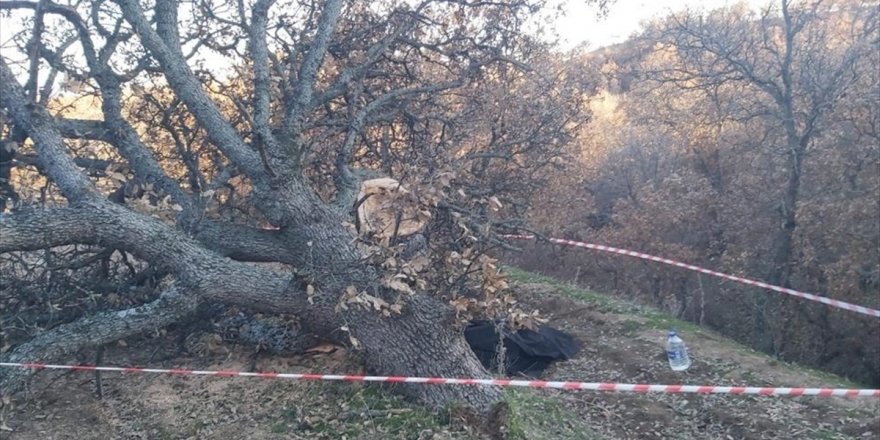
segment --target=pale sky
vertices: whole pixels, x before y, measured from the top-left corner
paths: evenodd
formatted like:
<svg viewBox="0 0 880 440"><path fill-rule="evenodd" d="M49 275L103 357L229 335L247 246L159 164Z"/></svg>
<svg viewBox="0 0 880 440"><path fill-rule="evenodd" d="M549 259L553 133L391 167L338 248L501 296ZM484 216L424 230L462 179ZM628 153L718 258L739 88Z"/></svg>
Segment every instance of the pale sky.
<svg viewBox="0 0 880 440"><path fill-rule="evenodd" d="M608 15L603 18L597 18L597 8L589 5L583 0L563 0L565 15L556 22L556 31L565 41L561 41L562 49L569 49L586 42L591 49L622 42L641 29L640 23L652 17L661 17L675 11L680 11L687 8L713 10L735 2L727 0L617 0L610 6ZM746 0L745 3L755 6L764 6L776 0Z"/></svg>
<svg viewBox="0 0 880 440"><path fill-rule="evenodd" d="M733 2L728 0L615 0L609 10L609 14L603 18L597 18L596 7L588 5L585 0L559 0L566 14L558 20L553 27L565 41L562 46L567 49L587 41L594 48L621 42L640 29L641 22L652 17L660 16L687 8L695 8L714 9ZM17 29L4 17L0 17L0 35L4 41ZM746 4L763 5L776 0L745 0Z"/></svg>

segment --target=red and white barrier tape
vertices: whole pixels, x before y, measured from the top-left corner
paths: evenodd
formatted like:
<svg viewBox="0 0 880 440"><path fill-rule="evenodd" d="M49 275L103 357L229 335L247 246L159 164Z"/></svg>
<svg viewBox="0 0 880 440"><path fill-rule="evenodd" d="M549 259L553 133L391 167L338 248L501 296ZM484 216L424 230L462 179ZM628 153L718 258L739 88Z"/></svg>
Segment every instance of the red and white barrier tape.
<svg viewBox="0 0 880 440"><path fill-rule="evenodd" d="M250 372L210 370L169 369L80 365L59 365L49 364L0 362L0 367L14 367L40 370L45 369L55 369L79 371L100 371L130 373L148 373L178 375L191 375L229 377L283 378L287 379L324 381L403 383L446 385L464 385L543 388L613 392L654 393L739 394L774 396L862 397L871 397L880 398L880 389L791 388L771 387L741 387L719 386L675 385L601 383L560 381L452 378L387 376L340 375L263 372Z"/></svg>
<svg viewBox="0 0 880 440"><path fill-rule="evenodd" d="M753 286L763 288L828 305L834 307L880 318L880 310L870 308L822 296L799 291L733 275L726 274L697 266L669 259L634 251L601 245L557 238L548 238L547 240L553 243L590 249L634 257L670 265ZM535 237L530 235L505 235L504 238L528 240Z"/></svg>

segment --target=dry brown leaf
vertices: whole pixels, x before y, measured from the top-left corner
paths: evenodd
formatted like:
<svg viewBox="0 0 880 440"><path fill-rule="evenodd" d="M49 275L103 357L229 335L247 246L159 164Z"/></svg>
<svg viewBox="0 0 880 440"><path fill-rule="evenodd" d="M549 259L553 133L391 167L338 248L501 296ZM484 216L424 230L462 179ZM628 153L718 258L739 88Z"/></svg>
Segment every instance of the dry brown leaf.
<svg viewBox="0 0 880 440"><path fill-rule="evenodd" d="M388 287L394 290L412 295L416 294L415 293L410 286L406 283L398 279L387 280L384 284Z"/></svg>

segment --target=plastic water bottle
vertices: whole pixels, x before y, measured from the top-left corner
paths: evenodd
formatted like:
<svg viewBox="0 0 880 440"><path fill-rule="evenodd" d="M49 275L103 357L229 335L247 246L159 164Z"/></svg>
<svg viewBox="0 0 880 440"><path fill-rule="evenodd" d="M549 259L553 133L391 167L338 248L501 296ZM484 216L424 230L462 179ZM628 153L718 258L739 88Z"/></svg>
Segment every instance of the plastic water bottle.
<svg viewBox="0 0 880 440"><path fill-rule="evenodd" d="M691 362L684 342L678 335L676 329L669 330L666 346L667 355L671 369L675 371L683 371L689 368Z"/></svg>

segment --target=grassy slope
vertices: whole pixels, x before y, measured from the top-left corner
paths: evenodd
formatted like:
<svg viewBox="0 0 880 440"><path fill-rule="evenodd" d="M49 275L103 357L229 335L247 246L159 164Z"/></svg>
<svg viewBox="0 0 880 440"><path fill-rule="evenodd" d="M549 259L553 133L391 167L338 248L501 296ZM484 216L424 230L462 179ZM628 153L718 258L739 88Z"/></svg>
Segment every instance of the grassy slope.
<svg viewBox="0 0 880 440"><path fill-rule="evenodd" d="M652 308L634 304L591 291L557 279L507 266L504 271L512 281L522 283L538 283L553 287L560 293L585 303L597 306L601 312L622 315L627 315L644 319L638 321L632 320L625 324L633 327L666 330L672 328L710 338L734 351L745 352L764 358L771 364L794 370L810 376L821 378L827 382L829 386L845 388L869 388L866 384L853 381L835 374L792 363L780 361L764 353L760 352L708 329L687 321L683 321Z"/></svg>
<svg viewBox="0 0 880 440"><path fill-rule="evenodd" d="M554 325L572 333L585 343L585 352L573 360L562 364L549 376L558 380L611 381L631 383L674 383L732 385L862 388L866 386L832 374L780 361L735 342L711 330L677 319L651 308L637 305L590 291L556 279L508 267L504 270L514 283L520 300L550 312ZM556 396L567 410L585 422L595 438L797 438L832 439L880 438L880 404L874 399L765 398L761 397L598 394L587 396L570 393ZM683 377L670 372L662 353L663 338L668 328L676 328L682 333L696 361ZM596 406L611 408L611 412L595 411ZM579 305L586 305L587 311L576 310ZM575 302L567 302L558 298L573 298ZM578 438L559 435L552 438ZM539 417L530 423L541 423Z"/></svg>
<svg viewBox="0 0 880 440"><path fill-rule="evenodd" d="M435 414L403 401L382 387L362 384L143 376L104 376L105 399L95 400L90 376L44 372L36 377L31 394L0 406L0 421L14 431L0 433L11 439L71 438L79 440L104 438L215 439L475 439L480 437L448 411ZM506 268L520 302L537 307L553 318L551 323L586 342L579 357L549 370L547 379L657 383L683 382L711 384L860 387L838 377L792 365L782 364L709 331L652 310L513 268ZM827 401L729 396L632 395L509 388L504 397L510 408L506 432L510 439L745 438L793 438L846 439L880 435L880 407L873 401ZM116 347L104 354L106 363L295 372L358 373L360 364L342 351L287 358L253 358L249 351L234 346L204 357L178 354L171 343L141 340L147 350ZM696 355L695 363L684 377L670 373L662 353L662 337L668 327L677 327ZM155 346L172 347L165 353L152 351Z"/></svg>

